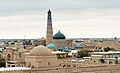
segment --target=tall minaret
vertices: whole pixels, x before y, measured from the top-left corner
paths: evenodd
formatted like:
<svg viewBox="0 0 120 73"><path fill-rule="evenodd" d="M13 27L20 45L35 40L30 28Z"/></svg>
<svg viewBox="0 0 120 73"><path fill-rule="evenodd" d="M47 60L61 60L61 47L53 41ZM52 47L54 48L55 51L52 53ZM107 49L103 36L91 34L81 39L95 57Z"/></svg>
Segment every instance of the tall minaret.
<svg viewBox="0 0 120 73"><path fill-rule="evenodd" d="M46 45L50 44L51 42L52 44L53 37L53 33L52 22L51 11L49 9L48 14L47 23L47 27L46 38Z"/></svg>

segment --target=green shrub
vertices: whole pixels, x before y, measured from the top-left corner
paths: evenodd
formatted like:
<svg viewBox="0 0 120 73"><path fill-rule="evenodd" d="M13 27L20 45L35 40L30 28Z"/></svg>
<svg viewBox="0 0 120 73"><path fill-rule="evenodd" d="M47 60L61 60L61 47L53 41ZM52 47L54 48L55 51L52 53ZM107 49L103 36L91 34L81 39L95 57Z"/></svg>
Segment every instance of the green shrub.
<svg viewBox="0 0 120 73"><path fill-rule="evenodd" d="M0 58L0 62L5 62L5 59L4 58Z"/></svg>
<svg viewBox="0 0 120 73"><path fill-rule="evenodd" d="M78 53L77 58L81 58L90 56L89 52L86 50L81 50L83 51L78 51Z"/></svg>

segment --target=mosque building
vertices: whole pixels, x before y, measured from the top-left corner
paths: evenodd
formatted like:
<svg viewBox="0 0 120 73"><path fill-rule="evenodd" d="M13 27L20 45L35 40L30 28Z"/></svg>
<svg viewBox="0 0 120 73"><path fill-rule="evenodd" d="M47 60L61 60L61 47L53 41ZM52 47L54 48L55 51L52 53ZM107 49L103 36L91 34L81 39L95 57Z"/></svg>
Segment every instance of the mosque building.
<svg viewBox="0 0 120 73"><path fill-rule="evenodd" d="M64 50L65 47L70 48L68 47L72 47L72 41L70 40L66 40L66 38L64 34L59 31L61 30L57 31L59 32L57 33L53 36L53 32L52 23L52 19L51 12L49 9L48 13L47 24L47 28L46 39L46 43L47 47L51 49L52 47L52 50L60 50L58 49L63 48Z"/></svg>

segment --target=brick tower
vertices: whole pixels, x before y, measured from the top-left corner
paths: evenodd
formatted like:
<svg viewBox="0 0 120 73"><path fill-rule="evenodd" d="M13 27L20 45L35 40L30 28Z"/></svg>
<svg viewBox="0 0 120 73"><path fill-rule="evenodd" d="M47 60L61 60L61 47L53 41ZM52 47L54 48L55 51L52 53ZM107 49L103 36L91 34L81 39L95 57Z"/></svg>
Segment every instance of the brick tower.
<svg viewBox="0 0 120 73"><path fill-rule="evenodd" d="M47 22L47 26L46 39L46 45L50 44L51 42L52 44L53 37L53 33L52 22L51 11L49 9L48 13Z"/></svg>

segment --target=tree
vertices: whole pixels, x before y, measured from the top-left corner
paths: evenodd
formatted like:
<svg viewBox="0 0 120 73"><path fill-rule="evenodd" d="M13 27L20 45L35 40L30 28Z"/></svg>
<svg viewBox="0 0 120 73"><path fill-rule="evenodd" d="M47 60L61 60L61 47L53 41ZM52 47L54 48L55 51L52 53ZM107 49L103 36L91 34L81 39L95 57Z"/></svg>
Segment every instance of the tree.
<svg viewBox="0 0 120 73"><path fill-rule="evenodd" d="M78 51L78 53L77 58L81 58L90 56L89 52L86 50L81 50L83 51Z"/></svg>
<svg viewBox="0 0 120 73"><path fill-rule="evenodd" d="M18 41L16 40L13 41L18 43Z"/></svg>
<svg viewBox="0 0 120 73"><path fill-rule="evenodd" d="M111 51L115 51L115 49L114 48L106 47L108 48L104 48L105 53L106 52Z"/></svg>
<svg viewBox="0 0 120 73"><path fill-rule="evenodd" d="M4 62L6 60L4 58L0 58L0 62Z"/></svg>
<svg viewBox="0 0 120 73"><path fill-rule="evenodd" d="M5 67L5 59L4 58L0 58L0 67Z"/></svg>
<svg viewBox="0 0 120 73"><path fill-rule="evenodd" d="M23 40L23 45L32 45L31 40Z"/></svg>

